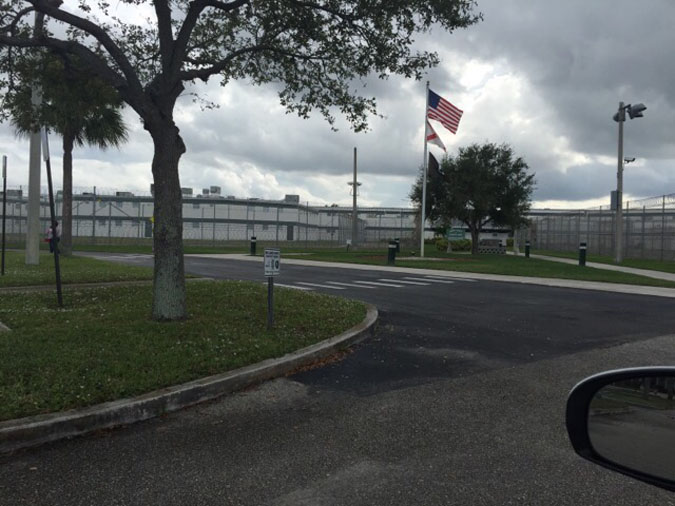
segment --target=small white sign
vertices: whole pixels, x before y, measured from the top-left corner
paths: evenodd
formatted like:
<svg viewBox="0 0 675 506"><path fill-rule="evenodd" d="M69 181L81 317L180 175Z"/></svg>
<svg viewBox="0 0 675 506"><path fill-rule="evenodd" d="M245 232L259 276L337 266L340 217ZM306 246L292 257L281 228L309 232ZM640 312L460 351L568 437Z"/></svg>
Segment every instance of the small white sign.
<svg viewBox="0 0 675 506"><path fill-rule="evenodd" d="M266 277L275 276L279 275L280 271L280 249L264 249L264 272Z"/></svg>

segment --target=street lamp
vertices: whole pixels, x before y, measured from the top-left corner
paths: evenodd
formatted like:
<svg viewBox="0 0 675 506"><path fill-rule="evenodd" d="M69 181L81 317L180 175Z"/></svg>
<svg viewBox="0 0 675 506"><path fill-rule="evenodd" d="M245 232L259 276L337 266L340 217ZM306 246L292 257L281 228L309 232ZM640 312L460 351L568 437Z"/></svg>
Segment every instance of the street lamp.
<svg viewBox="0 0 675 506"><path fill-rule="evenodd" d="M617 113L613 117L614 121L618 122L618 146L617 179L616 211L615 242L615 262L619 264L622 260L622 243L623 236L622 213L623 172L624 157L623 154L623 124L625 120L626 111L631 119L643 117L643 113L647 108L644 104L640 103L633 105L620 102ZM627 158L625 163L629 163Z"/></svg>

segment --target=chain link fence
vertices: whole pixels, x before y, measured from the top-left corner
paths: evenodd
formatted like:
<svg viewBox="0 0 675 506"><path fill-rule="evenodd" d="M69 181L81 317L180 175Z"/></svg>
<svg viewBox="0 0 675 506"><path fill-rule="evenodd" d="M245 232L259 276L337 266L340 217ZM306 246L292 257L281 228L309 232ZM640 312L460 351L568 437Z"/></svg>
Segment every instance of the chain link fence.
<svg viewBox="0 0 675 506"><path fill-rule="evenodd" d="M518 234L518 242L522 250L525 241L529 238L534 249L554 251L577 251L581 242L587 242L587 253L606 256L614 256L616 211L608 206L585 210L561 212L557 211L531 211L530 216L530 227ZM632 258L666 260L675 260L675 193L625 203L623 211L623 258Z"/></svg>

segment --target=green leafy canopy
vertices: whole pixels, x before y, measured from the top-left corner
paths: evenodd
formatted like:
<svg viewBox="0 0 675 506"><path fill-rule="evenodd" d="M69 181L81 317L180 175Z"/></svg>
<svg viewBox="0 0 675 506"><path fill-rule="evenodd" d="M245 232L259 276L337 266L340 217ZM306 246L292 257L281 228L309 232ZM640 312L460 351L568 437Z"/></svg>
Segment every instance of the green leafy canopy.
<svg viewBox="0 0 675 506"><path fill-rule="evenodd" d="M448 156L443 159L437 173L429 174L427 182L426 214L430 220L438 222L442 226L450 226L452 220L461 220L473 231L479 231L488 221L496 225L517 226L524 223L526 214L530 207L530 198L535 186L535 176L528 172L528 166L522 158L515 156L511 147L505 144L499 145L488 143L482 145L474 144L459 149L457 156ZM420 204L422 200L422 176L420 176L412 188L410 196L413 201Z"/></svg>
<svg viewBox="0 0 675 506"><path fill-rule="evenodd" d="M60 0L0 0L0 48L48 47L65 55L77 55L84 64L119 90L123 99L145 119L154 105L165 100L170 114L176 97L183 91L184 83L219 75L223 85L235 79L248 79L252 84L278 83L280 101L288 110L304 117L316 109L333 124L335 109L346 116L356 130L366 129L368 115L375 112L375 98L360 96L355 81L374 74L382 78L395 74L420 79L425 69L438 64L436 53L412 50L415 34L429 31L434 26L450 31L476 23L481 14L473 14L474 0L267 0L263 1L169 0L123 0L115 2L79 0L79 8L59 8ZM34 8L44 13L56 35L47 33L45 37L31 37L31 13ZM119 5L135 6L141 16L135 22L119 17Z"/></svg>
<svg viewBox="0 0 675 506"><path fill-rule="evenodd" d="M77 59L63 60L52 53L42 53L15 62L14 71L19 85L9 89L3 98L3 112L8 115L18 134L25 135L37 130L44 125L79 146L90 144L104 149L110 146L119 146L127 137L126 131L121 112L123 104L116 90L99 78L93 76L83 68ZM40 90L40 106L36 107L32 102L34 86Z"/></svg>

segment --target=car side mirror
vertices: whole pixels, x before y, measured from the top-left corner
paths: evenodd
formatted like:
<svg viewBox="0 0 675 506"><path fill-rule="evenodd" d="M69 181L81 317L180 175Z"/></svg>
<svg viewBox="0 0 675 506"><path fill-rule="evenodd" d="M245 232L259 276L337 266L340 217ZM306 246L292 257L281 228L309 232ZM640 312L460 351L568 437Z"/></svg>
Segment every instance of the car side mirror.
<svg viewBox="0 0 675 506"><path fill-rule="evenodd" d="M566 417L567 430L574 450L582 457L604 467L668 490L675 491L675 367L648 367L604 372L584 380L574 387L568 398Z"/></svg>

